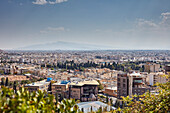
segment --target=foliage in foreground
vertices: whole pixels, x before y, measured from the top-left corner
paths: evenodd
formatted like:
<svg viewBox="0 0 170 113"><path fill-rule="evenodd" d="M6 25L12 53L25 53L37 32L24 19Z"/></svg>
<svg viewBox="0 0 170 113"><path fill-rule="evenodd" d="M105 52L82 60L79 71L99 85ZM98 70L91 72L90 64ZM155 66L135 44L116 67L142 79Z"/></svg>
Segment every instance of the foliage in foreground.
<svg viewBox="0 0 170 113"><path fill-rule="evenodd" d="M168 82L164 84L157 84L158 88L158 93L156 94L149 93L149 92L139 96L135 95L131 98L129 96L125 97L123 97L124 106L126 106L122 109L119 108L113 112L117 112L134 113L142 113L140 112L147 113L169 113L170 111L170 82ZM133 98L139 98L139 101L137 101Z"/></svg>
<svg viewBox="0 0 170 113"><path fill-rule="evenodd" d="M54 96L46 93L39 90L40 91L30 93L29 91L23 88L22 88L14 94L14 90L4 87L0 90L0 113L57 113L78 113L78 106L74 104L76 104L75 100L68 100L64 99L59 105L58 102L58 98L54 98ZM118 108L117 110L111 112L126 113L138 113L142 112L151 113L166 113L170 112L170 82L168 82L164 84L157 84L158 88L158 93L156 94L146 93L140 96L134 95L132 98L128 96L127 97L123 97L124 107L123 109ZM97 113L101 113L102 111L100 108L97 112ZM137 101L133 98L137 98L140 100L138 101Z"/></svg>
<svg viewBox="0 0 170 113"><path fill-rule="evenodd" d="M78 111L78 107L79 106L75 105L75 100L64 100L59 104L55 102L55 99L53 95L47 94L46 93L39 90L40 91L30 93L29 91L23 88L21 88L15 95L14 91L8 88L4 87L2 87L2 88L0 91L0 113L56 113L54 112L63 113L77 113Z"/></svg>

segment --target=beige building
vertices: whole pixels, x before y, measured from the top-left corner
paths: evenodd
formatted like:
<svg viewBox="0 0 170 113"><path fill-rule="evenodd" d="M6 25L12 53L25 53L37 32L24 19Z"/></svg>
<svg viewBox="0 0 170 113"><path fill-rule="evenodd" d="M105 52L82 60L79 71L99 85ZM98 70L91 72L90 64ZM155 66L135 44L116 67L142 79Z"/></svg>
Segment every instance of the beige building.
<svg viewBox="0 0 170 113"><path fill-rule="evenodd" d="M162 76L166 74L165 73L159 72L157 73L150 73L148 76L148 81L149 85L153 86L154 84L159 83L164 83L168 82L168 79L164 76Z"/></svg>
<svg viewBox="0 0 170 113"><path fill-rule="evenodd" d="M0 75L0 80L1 82L1 78L6 78L4 79L8 78L9 81L17 81L28 80L30 79L26 77L28 76L20 75L2 75L1 77Z"/></svg>
<svg viewBox="0 0 170 113"><path fill-rule="evenodd" d="M159 72L160 68L160 64L152 63L147 62L144 66L144 71L147 72Z"/></svg>
<svg viewBox="0 0 170 113"><path fill-rule="evenodd" d="M30 79L26 77L28 76L18 75L11 75L13 76L8 76L8 80L11 81L17 81L28 80Z"/></svg>
<svg viewBox="0 0 170 113"><path fill-rule="evenodd" d="M28 89L28 90L32 92L32 91L36 91L40 90L44 91L48 91L49 86L50 82L46 82L46 80L42 80L44 81L39 81L34 83L28 84L27 83L24 87Z"/></svg>

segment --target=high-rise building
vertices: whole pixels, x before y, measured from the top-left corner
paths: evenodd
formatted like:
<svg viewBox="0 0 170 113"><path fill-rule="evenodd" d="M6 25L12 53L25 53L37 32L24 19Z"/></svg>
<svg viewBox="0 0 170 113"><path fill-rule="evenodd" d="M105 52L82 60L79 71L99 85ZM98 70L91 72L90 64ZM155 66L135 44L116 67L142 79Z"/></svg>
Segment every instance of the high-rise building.
<svg viewBox="0 0 170 113"><path fill-rule="evenodd" d="M119 73L117 76L117 98L121 98L121 96L127 96L129 93L129 79L127 73Z"/></svg>
<svg viewBox="0 0 170 113"><path fill-rule="evenodd" d="M119 73L117 77L117 96L120 100L121 96L124 96L125 97L129 95L130 96L137 94L137 95L141 95L150 89L146 87L144 82L143 81L143 76L139 73L134 72L130 74L128 73Z"/></svg>

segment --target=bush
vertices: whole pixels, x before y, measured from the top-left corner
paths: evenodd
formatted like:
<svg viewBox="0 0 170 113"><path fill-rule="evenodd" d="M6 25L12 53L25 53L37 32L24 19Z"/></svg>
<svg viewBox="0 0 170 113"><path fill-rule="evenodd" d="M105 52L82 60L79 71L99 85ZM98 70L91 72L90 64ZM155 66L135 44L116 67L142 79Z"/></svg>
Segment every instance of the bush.
<svg viewBox="0 0 170 113"><path fill-rule="evenodd" d="M158 86L158 93L156 94L152 94L148 92L144 94L139 96L135 95L132 97L126 96L128 97L121 97L123 98L123 102L125 107L122 109L119 108L113 112L118 112L135 113L142 113L140 112L147 113L169 113L170 111L170 82L166 82L168 83L160 84L157 83L156 86ZM139 99L139 101L138 101L135 99L133 98L135 98L138 97Z"/></svg>
<svg viewBox="0 0 170 113"><path fill-rule="evenodd" d="M75 105L75 100L63 100L62 104L58 105L58 103L55 103L55 99L54 96L49 94L47 96L47 93L40 90L36 92L32 92L32 93L27 90L23 89L25 88L20 88L20 90L15 93L14 92L14 91L8 88L4 87L2 87L2 88L0 91L0 113L51 113L60 112L64 113L67 112L68 108L70 108L69 110L71 111L72 106L73 108L72 113L77 113L78 111L78 106Z"/></svg>

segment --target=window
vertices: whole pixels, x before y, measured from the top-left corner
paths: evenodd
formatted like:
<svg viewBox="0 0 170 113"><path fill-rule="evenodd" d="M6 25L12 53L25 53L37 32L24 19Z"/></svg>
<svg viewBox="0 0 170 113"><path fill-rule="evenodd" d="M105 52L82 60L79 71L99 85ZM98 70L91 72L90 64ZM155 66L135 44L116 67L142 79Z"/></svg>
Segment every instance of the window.
<svg viewBox="0 0 170 113"><path fill-rule="evenodd" d="M125 79L123 79L123 82L125 82Z"/></svg>
<svg viewBox="0 0 170 113"><path fill-rule="evenodd" d="M120 83L118 83L118 86L120 86Z"/></svg>
<svg viewBox="0 0 170 113"><path fill-rule="evenodd" d="M118 81L120 81L120 78L118 78Z"/></svg>
<svg viewBox="0 0 170 113"><path fill-rule="evenodd" d="M125 87L125 84L123 84L123 87Z"/></svg>

